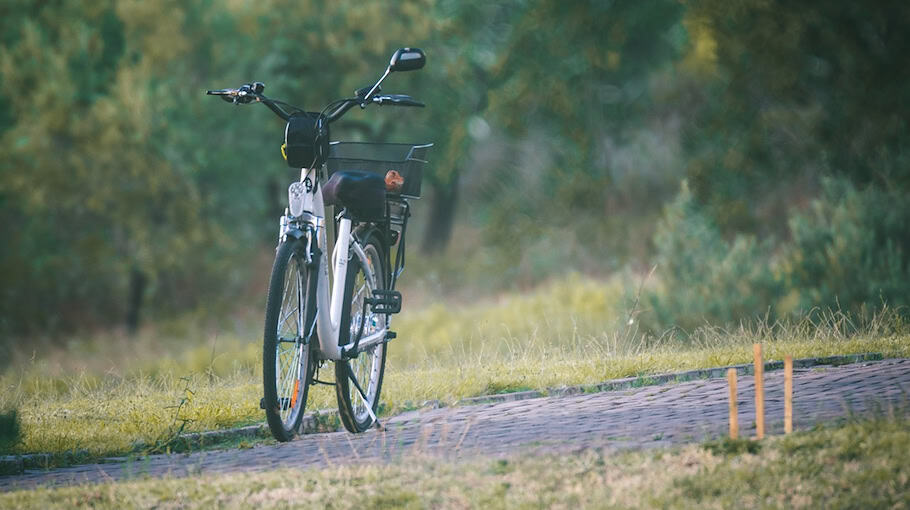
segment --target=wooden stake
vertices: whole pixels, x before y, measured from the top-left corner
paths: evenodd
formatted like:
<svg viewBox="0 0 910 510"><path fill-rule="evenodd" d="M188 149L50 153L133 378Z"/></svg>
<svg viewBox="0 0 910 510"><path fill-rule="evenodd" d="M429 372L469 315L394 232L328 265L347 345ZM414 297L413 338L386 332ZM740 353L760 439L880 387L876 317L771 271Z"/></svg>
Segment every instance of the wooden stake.
<svg viewBox="0 0 910 510"><path fill-rule="evenodd" d="M758 439L764 439L764 400L763 377L763 367L762 346L759 342L753 345L754 357L754 377L755 399L756 425L756 435Z"/></svg>
<svg viewBox="0 0 910 510"><path fill-rule="evenodd" d="M731 439L738 439L738 424L737 395L737 373L735 368L729 368L727 372L727 377L729 388L729 434Z"/></svg>
<svg viewBox="0 0 910 510"><path fill-rule="evenodd" d="M792 356L786 356L784 363L785 376L784 391L785 408L784 425L785 433L788 434L792 432L793 428L793 419L792 396L793 385L792 378L793 367Z"/></svg>

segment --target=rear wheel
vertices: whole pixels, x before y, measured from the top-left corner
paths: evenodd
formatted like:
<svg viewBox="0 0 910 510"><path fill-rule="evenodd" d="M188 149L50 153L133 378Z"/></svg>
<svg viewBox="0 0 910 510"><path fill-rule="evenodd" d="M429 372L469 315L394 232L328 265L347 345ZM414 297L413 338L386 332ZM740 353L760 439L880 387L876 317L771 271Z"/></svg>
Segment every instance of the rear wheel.
<svg viewBox="0 0 910 510"><path fill-rule="evenodd" d="M264 392L263 405L270 430L278 441L289 441L295 436L304 413L313 366L313 358L308 336L312 333L315 320L315 294L316 272L307 268L305 260L305 242L290 239L279 246L271 275L267 302L263 349L263 372Z"/></svg>
<svg viewBox="0 0 910 510"><path fill-rule="evenodd" d="M339 335L341 345L346 344L360 336L364 338L387 327L387 316L373 313L363 300L373 296L373 290L387 289L387 267L382 246L375 233L369 233L361 244L366 260L361 260L355 255L349 263L345 289L346 305L342 313L342 330ZM336 379L336 393L341 420L347 430L354 433L364 432L373 424L373 419L368 410L368 405L374 414L378 411L380 394L385 365L387 344L383 342L359 353L357 357L349 360L340 360L335 363ZM365 400L349 377L352 371L366 396Z"/></svg>

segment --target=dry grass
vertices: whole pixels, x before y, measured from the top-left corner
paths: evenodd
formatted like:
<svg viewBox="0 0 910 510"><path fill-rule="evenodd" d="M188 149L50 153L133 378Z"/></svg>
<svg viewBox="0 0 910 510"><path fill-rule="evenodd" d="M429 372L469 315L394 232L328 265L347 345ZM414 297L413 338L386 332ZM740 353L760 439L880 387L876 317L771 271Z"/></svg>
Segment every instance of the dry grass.
<svg viewBox="0 0 910 510"><path fill-rule="evenodd" d="M450 402L466 397L498 392L599 382L606 379L749 362L753 341L764 341L767 359L873 352L910 358L910 336L898 315L886 312L859 326L837 312L790 324L764 324L730 331L707 327L687 336L672 331L658 338L643 334L636 328L636 311L627 311L620 281L597 282L571 277L530 292L446 308L436 305L415 311L408 309L393 323L400 337L392 343L383 394L384 413L392 413L434 399ZM69 345L38 358L21 358L17 368L1 376L0 408L18 408L23 434L14 452L62 452L85 449L93 456L121 454L132 450L137 441L152 445L178 432L231 427L263 420L258 406L261 388L258 318L254 313L222 329L175 325L142 334L137 340L112 335L70 340ZM335 407L333 389L317 385L311 393L308 409ZM330 365L319 377L331 380Z"/></svg>
<svg viewBox="0 0 910 510"><path fill-rule="evenodd" d="M910 426L904 417L857 422L775 438L745 448L746 444L726 442L704 446L692 445L668 450L619 453L591 450L573 455L519 455L506 459L478 458L455 462L415 456L394 464L336 467L314 470L281 470L262 473L198 476L182 479L144 480L88 486L0 493L0 508L133 508L287 508L545 508L906 508L910 503Z"/></svg>

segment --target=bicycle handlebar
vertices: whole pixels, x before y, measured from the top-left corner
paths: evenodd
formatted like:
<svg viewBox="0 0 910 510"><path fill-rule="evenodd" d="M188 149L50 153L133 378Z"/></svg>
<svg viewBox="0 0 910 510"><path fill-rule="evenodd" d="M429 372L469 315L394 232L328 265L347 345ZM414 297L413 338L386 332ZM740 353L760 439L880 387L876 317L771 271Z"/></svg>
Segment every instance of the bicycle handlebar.
<svg viewBox="0 0 910 510"><path fill-rule="evenodd" d="M300 108L280 101L267 98L262 92L266 86L261 82L253 82L234 89L207 90L205 94L219 96L224 100L233 104L248 104L254 102L260 102L264 104L277 115L286 121L297 111L304 111ZM374 95L369 98L368 102L364 102L364 95L370 88L355 90L355 97L338 100L325 107L332 112L326 114L326 120L330 123L336 121L355 105L360 105L364 107L368 104L417 107L425 107L425 104L420 102L405 94ZM295 110L290 112L284 108L289 108ZM377 91L382 89L377 86Z"/></svg>

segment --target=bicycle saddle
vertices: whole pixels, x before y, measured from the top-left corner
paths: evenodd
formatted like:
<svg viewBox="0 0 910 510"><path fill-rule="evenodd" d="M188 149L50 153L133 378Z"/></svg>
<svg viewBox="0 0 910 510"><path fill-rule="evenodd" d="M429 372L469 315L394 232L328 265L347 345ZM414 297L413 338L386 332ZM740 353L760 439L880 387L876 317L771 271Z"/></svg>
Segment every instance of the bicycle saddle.
<svg viewBox="0 0 910 510"><path fill-rule="evenodd" d="M385 217L385 202L386 184L383 178L378 174L362 171L351 170L335 172L323 187L322 192L325 205L339 205L347 209L350 214L356 219L364 221L379 221Z"/></svg>

